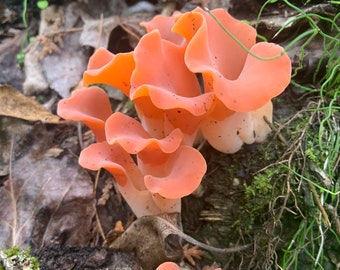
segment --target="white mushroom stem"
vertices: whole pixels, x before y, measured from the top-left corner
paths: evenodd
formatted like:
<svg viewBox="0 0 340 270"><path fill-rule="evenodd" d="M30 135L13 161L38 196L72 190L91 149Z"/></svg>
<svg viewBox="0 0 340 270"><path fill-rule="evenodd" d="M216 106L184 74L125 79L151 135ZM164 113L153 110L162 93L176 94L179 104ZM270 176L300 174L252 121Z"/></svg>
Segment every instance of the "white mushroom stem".
<svg viewBox="0 0 340 270"><path fill-rule="evenodd" d="M165 213L171 213L176 212L180 213L181 209L181 199L171 200L173 199L167 199L162 197L157 194L152 194L147 190L137 190L131 182L132 181L127 181L126 185L122 186L118 184L118 188L121 194L132 210L138 218L144 216L153 215L157 215Z"/></svg>
<svg viewBox="0 0 340 270"><path fill-rule="evenodd" d="M242 147L243 143L250 144L257 142L263 142L270 131L270 128L263 118L266 117L270 122L272 118L272 103L269 102L262 107L252 112L236 112L222 120L218 121L212 118L208 118L203 121L201 125L201 130L204 136L212 147L219 151L226 153L235 153Z"/></svg>

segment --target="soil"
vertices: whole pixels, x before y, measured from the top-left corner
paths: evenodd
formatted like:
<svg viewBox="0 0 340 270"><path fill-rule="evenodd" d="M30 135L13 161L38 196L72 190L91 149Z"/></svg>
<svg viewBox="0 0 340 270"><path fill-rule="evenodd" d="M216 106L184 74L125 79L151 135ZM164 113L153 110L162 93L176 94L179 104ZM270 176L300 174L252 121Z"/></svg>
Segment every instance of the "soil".
<svg viewBox="0 0 340 270"><path fill-rule="evenodd" d="M51 246L32 252L32 255L36 256L39 260L41 269L61 269L65 270L74 269L123 269L140 269L133 253L128 253L116 252L116 251L99 247L72 247Z"/></svg>
<svg viewBox="0 0 340 270"><path fill-rule="evenodd" d="M181 218L184 232L199 241L217 247L230 247L252 243L252 248L237 252L223 255L207 251L202 260L197 260L194 266L181 257L178 262L182 262L183 269L215 269L208 267L216 264L224 269L277 269L277 257L288 244L294 231L289 228L298 226L301 216L292 214L297 211L292 197L285 201L285 188L288 180L282 176L270 181L270 185L262 187L263 192L256 196L249 195L250 189L255 190L259 187L254 185L255 177L262 186L261 179L270 177L263 176L263 170L290 158L293 154L290 145L295 139L294 130L301 119L293 120L294 125L285 126L300 113L304 117L305 109L320 98L317 94L305 92L291 84L283 94L273 100L274 106L274 130L263 144L246 145L237 153L230 155L220 153L207 144L200 145L200 150L206 159L208 166L208 171L202 183L201 191L183 199ZM91 235L78 246L69 246L67 240L74 231L69 231L56 241L44 244L30 242L32 254L38 258L41 269L141 269L139 261L133 252L119 252L103 246L104 239L120 220L126 229L134 220L132 213L113 188L109 192L110 196L105 205L96 206L96 214L91 223ZM23 11L22 1L8 0L0 3L0 43L11 42L6 48L0 46L0 83L10 85L20 92L24 92L25 71L17 64L16 55L20 52L25 29L21 15ZM51 147L68 149L68 155L75 157L79 155L81 146L71 138L77 138L79 130L75 124L44 124L30 123L35 131L31 131L30 135L25 134L19 142L24 146L16 155L17 160L37 144L35 143L46 139L44 150ZM212 6L227 8L232 15L240 19L255 20L264 1L245 1L211 1ZM26 17L28 18L28 36L37 36L40 19L40 11L32 1L28 1ZM57 103L61 96L50 89L32 96L37 97L43 102L50 101L50 110L55 113ZM301 70L295 80L306 85L310 85L317 58L310 60L308 67ZM327 269L334 269L335 265L340 262L336 243L330 241L325 247L325 254L336 257ZM283 17L287 8L279 4L265 8L266 17ZM97 198L100 198L110 176L102 171L98 179ZM290 34L300 31L301 25L286 32L274 41L285 45ZM258 27L261 35L271 36L273 31L263 24ZM87 130L83 129L84 145L92 143L94 139ZM40 233L40 225L44 223L35 216L35 233ZM56 1L49 1L49 5L65 6L69 1ZM284 205L292 211L284 211L278 220L279 205ZM157 6L156 13L164 7L156 1L148 1L152 5ZM126 49L126 43L114 44L116 50ZM188 8L206 1L191 1L184 8ZM97 176L95 172L86 172L94 183ZM300 262L310 266L310 258L301 258ZM296 190L297 200L304 200L303 194ZM8 178L8 175L1 175L1 187ZM83 55L89 55L94 48L87 48ZM183 2L189 1L178 1L177 8L183 8ZM126 110L133 115L133 109L126 106ZM140 1L127 1L130 6ZM78 1L85 6L90 1ZM118 99L116 104L127 104ZM300 1L293 2L302 7ZM76 224L80 227L84 224ZM270 188L268 192L263 191Z"/></svg>

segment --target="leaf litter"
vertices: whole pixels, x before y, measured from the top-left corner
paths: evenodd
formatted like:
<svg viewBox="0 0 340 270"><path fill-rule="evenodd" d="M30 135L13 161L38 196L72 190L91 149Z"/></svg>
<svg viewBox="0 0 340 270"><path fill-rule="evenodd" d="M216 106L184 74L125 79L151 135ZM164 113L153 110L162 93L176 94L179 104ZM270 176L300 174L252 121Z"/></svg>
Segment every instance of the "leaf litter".
<svg viewBox="0 0 340 270"><path fill-rule="evenodd" d="M73 246L84 246L89 244L91 237L92 220L95 213L95 204L91 179L87 172L77 165L77 157L66 151L56 158L44 155L48 149L45 142L50 140L47 132L40 124L29 135L32 140L29 150L17 159L10 162L10 172L0 189L0 248L6 248L14 246L37 248L48 245L55 244ZM11 149L11 157L15 155L13 138Z"/></svg>
<svg viewBox="0 0 340 270"><path fill-rule="evenodd" d="M36 101L33 99L22 94L9 85L0 85L0 116L8 116L17 118L29 121L40 121L43 123L55 124L59 123L60 119L58 116L53 114Z"/></svg>

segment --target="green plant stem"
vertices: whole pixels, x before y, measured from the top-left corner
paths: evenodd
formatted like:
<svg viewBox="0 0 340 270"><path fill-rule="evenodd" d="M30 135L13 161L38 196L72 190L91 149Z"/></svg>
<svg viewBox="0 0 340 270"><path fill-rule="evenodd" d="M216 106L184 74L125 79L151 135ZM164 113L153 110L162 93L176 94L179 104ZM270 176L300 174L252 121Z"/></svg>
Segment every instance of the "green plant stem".
<svg viewBox="0 0 340 270"><path fill-rule="evenodd" d="M277 59L286 53L284 49L281 53L272 57L262 57L251 52L240 40L227 29L213 13L208 9L205 10L209 13L209 14L215 21L223 30L226 33L244 50L250 55L259 60L266 61L271 61Z"/></svg>
<svg viewBox="0 0 340 270"><path fill-rule="evenodd" d="M27 0L23 0L23 8L21 16L22 14L22 20L25 28L26 28L28 27L26 18L27 10Z"/></svg>
<svg viewBox="0 0 340 270"><path fill-rule="evenodd" d="M318 189L327 193L335 196L340 194L340 191L334 192L327 189L317 184L311 180L304 176L300 174L294 170L289 167L285 165L283 165L285 168L297 176L311 184L318 188Z"/></svg>
<svg viewBox="0 0 340 270"><path fill-rule="evenodd" d="M259 60L266 61L271 61L277 59L283 55L289 50L298 42L303 39L309 36L310 36L306 42L303 44L307 44L306 45L318 34L320 30L318 28L316 29L311 29L307 31L300 35L292 41L286 46L282 52L272 57L262 57L251 52L242 42L225 27L219 20L210 10L206 9L206 10L223 30L226 33L244 50L250 55Z"/></svg>

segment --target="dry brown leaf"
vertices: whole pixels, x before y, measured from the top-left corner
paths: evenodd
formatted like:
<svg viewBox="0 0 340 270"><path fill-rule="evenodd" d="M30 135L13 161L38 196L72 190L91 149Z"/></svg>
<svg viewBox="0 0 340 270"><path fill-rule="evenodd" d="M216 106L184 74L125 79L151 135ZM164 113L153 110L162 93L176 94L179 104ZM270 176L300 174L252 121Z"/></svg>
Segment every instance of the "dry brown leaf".
<svg viewBox="0 0 340 270"><path fill-rule="evenodd" d="M9 174L9 166L11 153L11 142L15 137L16 145L16 149L15 153L19 156L26 151L26 147L25 138L32 132L34 125L27 121L21 119L10 117L0 116L0 173L0 177L5 176ZM40 124L39 122L35 124ZM1 111L1 104L0 109Z"/></svg>
<svg viewBox="0 0 340 270"><path fill-rule="evenodd" d="M0 85L0 116L8 116L26 120L31 121L40 121L44 123L50 123L54 124L58 123L60 118L47 110L40 104L31 98L24 95L10 86L8 85Z"/></svg>
<svg viewBox="0 0 340 270"><path fill-rule="evenodd" d="M82 77L83 73L86 69L89 56L79 43L81 33L80 31L83 25L80 18L81 8L82 4L73 1L64 7L63 6L60 12L60 23L56 21L52 26L47 26L43 31L41 27L39 32L43 32L47 35L52 35L54 40L58 36L58 46L60 50L48 55L42 59L41 64L42 69L51 89L55 91L63 98L69 97L71 89L72 89L78 84ZM45 20L49 20L50 17L54 17L53 9L50 14L46 14ZM61 35L53 35L53 32L57 32L61 31ZM68 31L73 29L78 31Z"/></svg>
<svg viewBox="0 0 340 270"><path fill-rule="evenodd" d="M60 148L55 147L51 147L53 148L48 149L45 154L46 157L54 157L56 158L60 156L60 154L65 150Z"/></svg>
<svg viewBox="0 0 340 270"><path fill-rule="evenodd" d="M25 30L20 31L15 29L8 29L8 34L14 36L1 40L0 45L0 84L11 84L16 88L22 90L22 84L25 78L25 74L18 64L18 61L16 57L20 52L25 33Z"/></svg>
<svg viewBox="0 0 340 270"><path fill-rule="evenodd" d="M110 31L114 28L119 24L120 20L118 16L114 16L106 18L99 19L95 19L91 18L88 14L83 13L82 17L84 24L83 30L80 37L80 44L83 46L90 46L94 48L104 47L106 48L108 43L109 35Z"/></svg>
<svg viewBox="0 0 340 270"><path fill-rule="evenodd" d="M29 136L33 142L28 151L24 153L19 159L12 162L11 173L0 189L0 249L10 247L15 245L24 248L29 246L34 249L52 244L58 244L62 246L84 246L89 244L91 237L92 220L95 213L95 201L93 193L93 185L90 177L86 171L79 167L77 157L67 152L60 158L45 157L43 150L48 139L46 133L38 129L35 135L33 131ZM12 158L17 153L12 153Z"/></svg>

